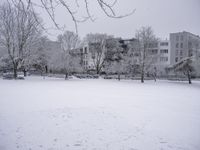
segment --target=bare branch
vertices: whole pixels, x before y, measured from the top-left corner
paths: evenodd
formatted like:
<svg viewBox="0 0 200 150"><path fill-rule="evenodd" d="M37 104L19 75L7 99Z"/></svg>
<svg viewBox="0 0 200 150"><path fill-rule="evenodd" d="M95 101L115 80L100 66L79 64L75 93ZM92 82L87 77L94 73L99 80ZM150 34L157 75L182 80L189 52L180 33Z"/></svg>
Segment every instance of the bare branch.
<svg viewBox="0 0 200 150"><path fill-rule="evenodd" d="M33 0L6 0L11 2L15 5L13 6L17 6L18 3L24 3L24 6L26 6L28 10L31 7L39 7L45 10L50 18L57 29L61 29L61 28L57 22L56 19L55 14L57 5L58 6L63 6L71 17L75 27L76 33L78 33L78 23L84 22L88 20L95 21L94 17L91 13L91 9L93 9L89 7L89 0L83 0L85 6L82 7L84 7L86 12L86 16L84 17L80 17L83 19L79 19L81 18L77 16L77 13L80 7L78 0L75 0L76 8L76 9L74 12L72 9L67 3L65 0L41 0L38 2L33 2ZM118 0L114 0L113 2L109 4L107 1L103 0L96 0L98 8L99 6L100 8L107 17L117 19L126 17L132 15L135 11L135 9L129 13L127 13L123 15L116 15L116 13L114 9L114 7L117 4ZM63 31L63 28L62 29Z"/></svg>

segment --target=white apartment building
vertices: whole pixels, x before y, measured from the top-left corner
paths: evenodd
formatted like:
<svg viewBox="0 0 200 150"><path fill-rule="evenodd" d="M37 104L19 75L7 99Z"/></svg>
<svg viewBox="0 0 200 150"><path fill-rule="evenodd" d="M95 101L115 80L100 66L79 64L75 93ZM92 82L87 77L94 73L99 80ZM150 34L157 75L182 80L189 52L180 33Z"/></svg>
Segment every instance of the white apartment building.
<svg viewBox="0 0 200 150"><path fill-rule="evenodd" d="M171 51L170 56L170 64L172 65L176 63L182 59L188 57L192 56L196 56L198 55L198 51L200 48L200 37L191 33L184 31L183 32L171 33L170 36L170 44L171 42L170 51Z"/></svg>
<svg viewBox="0 0 200 150"><path fill-rule="evenodd" d="M169 40L159 40L158 42L152 43L149 45L148 52L149 57L152 59L152 64L155 68L156 66L157 73L158 75L162 75L165 74L165 68L169 66L170 64L170 44Z"/></svg>
<svg viewBox="0 0 200 150"><path fill-rule="evenodd" d="M200 37L197 35L184 31L183 32L171 33L170 36L170 44L171 42L170 51L170 65L173 65L178 62L185 58L190 57L191 57L195 60L193 64L193 68L194 66L196 76L199 76L200 78Z"/></svg>

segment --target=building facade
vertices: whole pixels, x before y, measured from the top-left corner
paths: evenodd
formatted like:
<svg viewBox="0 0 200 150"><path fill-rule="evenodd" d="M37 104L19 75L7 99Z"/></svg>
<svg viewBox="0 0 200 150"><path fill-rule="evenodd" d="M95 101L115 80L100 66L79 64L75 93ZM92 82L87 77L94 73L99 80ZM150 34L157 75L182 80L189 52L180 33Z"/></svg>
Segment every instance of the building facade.
<svg viewBox="0 0 200 150"><path fill-rule="evenodd" d="M159 40L156 42L150 43L147 50L147 58L148 56L150 60L148 61L152 64L150 66L151 68L154 67L156 69L157 75L164 75L165 73L165 68L170 65L170 41L168 40Z"/></svg>
<svg viewBox="0 0 200 150"><path fill-rule="evenodd" d="M171 33L170 36L170 65L172 65L178 62L184 58L194 56L198 56L198 51L200 48L200 37L191 33L184 31L183 32Z"/></svg>
<svg viewBox="0 0 200 150"><path fill-rule="evenodd" d="M170 41L168 40L162 40L158 42L158 57L159 55L156 65L158 71L158 75L162 75L161 76L165 74L166 70L165 72L165 68L169 66L170 64Z"/></svg>

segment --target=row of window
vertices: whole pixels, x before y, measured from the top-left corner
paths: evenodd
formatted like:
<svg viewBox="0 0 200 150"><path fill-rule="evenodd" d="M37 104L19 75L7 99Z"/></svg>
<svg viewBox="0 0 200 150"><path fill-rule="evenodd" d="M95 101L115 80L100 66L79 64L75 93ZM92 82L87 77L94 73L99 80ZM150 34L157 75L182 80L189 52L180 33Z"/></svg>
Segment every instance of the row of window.
<svg viewBox="0 0 200 150"><path fill-rule="evenodd" d="M83 65L86 66L88 65L88 61L83 61Z"/></svg>
<svg viewBox="0 0 200 150"><path fill-rule="evenodd" d="M162 42L161 41L160 46L168 46L169 43L167 42Z"/></svg>
<svg viewBox="0 0 200 150"><path fill-rule="evenodd" d="M158 49L152 49L148 52L151 54L157 54L158 53ZM161 49L160 52L162 54L168 54L168 49Z"/></svg>
<svg viewBox="0 0 200 150"><path fill-rule="evenodd" d="M161 49L160 52L162 54L167 54L168 53L168 49Z"/></svg>
<svg viewBox="0 0 200 150"><path fill-rule="evenodd" d="M177 48L176 52L176 56L178 56L179 54L179 50ZM183 50L180 50L180 57L181 56L183 56Z"/></svg>
<svg viewBox="0 0 200 150"><path fill-rule="evenodd" d="M150 52L150 54L157 54L158 52L158 50L156 49L151 49Z"/></svg>
<svg viewBox="0 0 200 150"><path fill-rule="evenodd" d="M160 61L163 62L164 62L168 61L168 57L160 57Z"/></svg>
<svg viewBox="0 0 200 150"><path fill-rule="evenodd" d="M183 48L183 43L178 44L180 43L176 43L176 48L180 48L178 47Z"/></svg>
<svg viewBox="0 0 200 150"><path fill-rule="evenodd" d="M148 47L150 48L154 48L158 47L158 43L151 43L151 45L150 43ZM168 46L170 44L167 42L162 42L161 41L160 46Z"/></svg>
<svg viewBox="0 0 200 150"><path fill-rule="evenodd" d="M83 53L87 54L88 53L87 48L88 47L85 47L80 49L81 53Z"/></svg>
<svg viewBox="0 0 200 150"><path fill-rule="evenodd" d="M148 48L154 48L158 47L158 43L150 43L148 46Z"/></svg>

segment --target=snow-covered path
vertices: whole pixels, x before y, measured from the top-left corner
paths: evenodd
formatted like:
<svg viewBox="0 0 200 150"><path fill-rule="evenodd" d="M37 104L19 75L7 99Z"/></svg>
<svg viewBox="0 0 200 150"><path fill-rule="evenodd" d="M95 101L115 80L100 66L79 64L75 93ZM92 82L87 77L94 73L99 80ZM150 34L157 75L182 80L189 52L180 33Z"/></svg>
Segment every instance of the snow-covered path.
<svg viewBox="0 0 200 150"><path fill-rule="evenodd" d="M81 80L75 79L67 81L60 79L45 78L45 80L35 77L31 77L24 81L9 81L0 79L0 150L200 150L200 82L195 82L192 86L184 83L161 81L156 82L148 81L143 85L138 81L123 81L119 82L114 80Z"/></svg>

